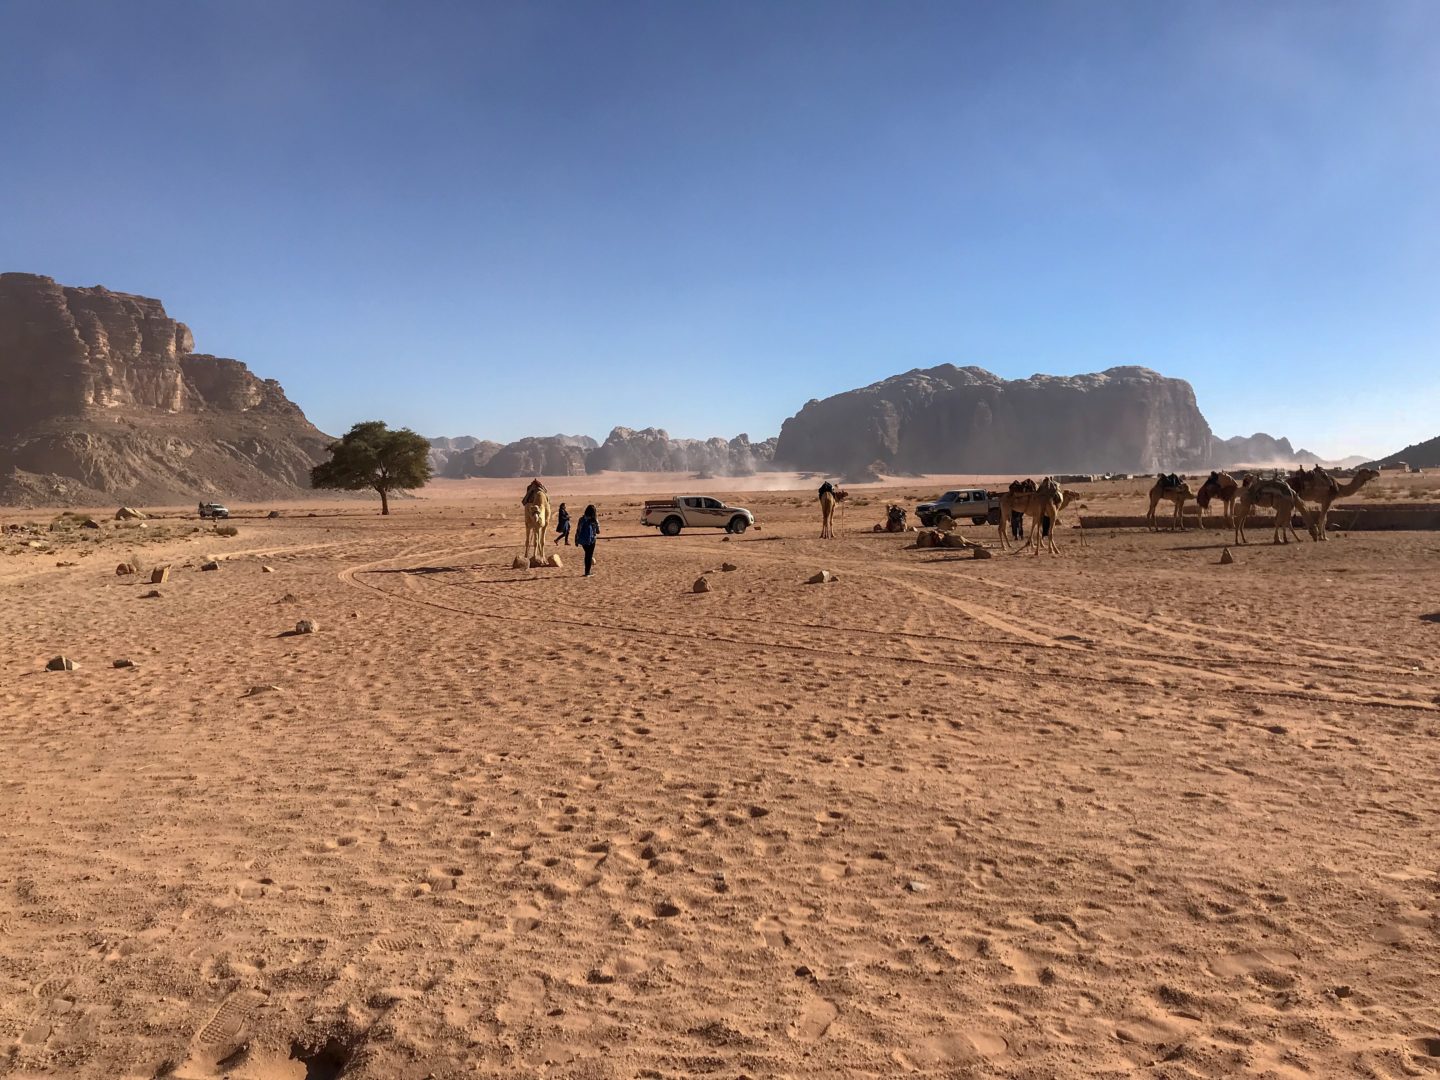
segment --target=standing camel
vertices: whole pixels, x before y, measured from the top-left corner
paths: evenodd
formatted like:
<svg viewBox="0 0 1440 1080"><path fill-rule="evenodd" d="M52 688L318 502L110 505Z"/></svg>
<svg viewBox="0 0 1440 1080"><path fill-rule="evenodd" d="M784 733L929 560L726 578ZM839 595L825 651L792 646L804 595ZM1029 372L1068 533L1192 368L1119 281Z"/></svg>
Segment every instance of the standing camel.
<svg viewBox="0 0 1440 1080"><path fill-rule="evenodd" d="M525 554L527 558L543 560L547 528L550 515L550 507L546 490L537 478L531 482L523 500L526 533Z"/></svg>
<svg viewBox="0 0 1440 1080"><path fill-rule="evenodd" d="M1163 475L1157 478L1149 493L1149 507L1146 517L1150 531L1160 531L1156 521L1156 507L1162 499L1172 501L1174 508L1172 529L1184 532L1183 517L1183 508L1185 501L1196 497L1186 481L1172 475L1168 478ZM1166 479L1173 479L1175 483L1167 483Z"/></svg>
<svg viewBox="0 0 1440 1080"><path fill-rule="evenodd" d="M1238 496L1234 513L1235 543L1239 545L1248 543L1245 533L1245 524L1253 508L1257 506L1271 508L1275 511L1273 544L1289 543L1289 535L1299 540L1293 526L1293 516L1298 512L1314 539L1315 531L1313 515L1292 487L1282 479L1254 480L1243 487Z"/></svg>
<svg viewBox="0 0 1440 1080"><path fill-rule="evenodd" d="M1059 551L1055 544L1054 533L1059 523L1060 513L1068 500L1059 490L1053 481L1047 477L1040 482L1035 492L1029 494L1029 500L1025 512L1029 521L1030 533L1025 545L1033 545L1034 555L1038 558L1042 546L1048 547L1051 554L1058 555ZM1023 545L1017 553L1025 551Z"/></svg>
<svg viewBox="0 0 1440 1080"><path fill-rule="evenodd" d="M1241 486L1239 482L1226 471L1212 471L1195 496L1199 511L1199 527L1205 529L1205 521L1211 501L1216 498L1223 504L1225 524L1231 524L1233 517L1234 504Z"/></svg>
<svg viewBox="0 0 1440 1080"><path fill-rule="evenodd" d="M1319 532L1315 539L1322 541L1329 539L1326 531L1329 511L1336 498L1352 496L1366 484L1380 476L1376 470L1366 468L1358 470L1348 484L1342 485L1317 465L1308 473L1303 467L1289 477L1289 484L1304 502L1314 504L1318 507L1312 528Z"/></svg>
<svg viewBox="0 0 1440 1080"><path fill-rule="evenodd" d="M842 489L836 489L829 487L827 481L827 486L821 488L819 496L822 519L821 539L834 538L832 522L837 505L848 497L848 492Z"/></svg>

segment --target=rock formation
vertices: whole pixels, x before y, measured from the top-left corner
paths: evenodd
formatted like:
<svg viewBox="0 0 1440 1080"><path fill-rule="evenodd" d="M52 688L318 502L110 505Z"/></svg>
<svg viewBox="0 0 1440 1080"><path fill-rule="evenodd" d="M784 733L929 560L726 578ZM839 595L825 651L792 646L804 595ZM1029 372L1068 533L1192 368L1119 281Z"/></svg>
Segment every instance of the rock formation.
<svg viewBox="0 0 1440 1080"><path fill-rule="evenodd" d="M586 465L588 472L618 471L707 473L711 475L738 476L751 474L769 465L774 453L774 439L754 445L744 433L728 441L717 437L706 440L671 438L665 430L651 427L637 431L626 427L615 427L601 446L589 455Z"/></svg>
<svg viewBox="0 0 1440 1080"><path fill-rule="evenodd" d="M503 447L501 443L465 436L454 438L431 438L430 460L433 474L440 477L458 479L481 475L480 469Z"/></svg>
<svg viewBox="0 0 1440 1080"><path fill-rule="evenodd" d="M1366 467L1377 469L1395 466L1402 462L1413 468L1422 469L1440 468L1440 436L1422 442L1409 445L1397 452L1376 461L1366 463Z"/></svg>
<svg viewBox="0 0 1440 1080"><path fill-rule="evenodd" d="M811 402L783 424L774 456L777 466L831 472L857 471L882 461L891 472L1047 472L1056 470L1145 472L1205 466L1213 437L1188 383L1139 367L1116 367L1100 373L1065 377L1036 375L1024 380L1006 380L977 367L941 366L911 371L862 388Z"/></svg>
<svg viewBox="0 0 1440 1080"><path fill-rule="evenodd" d="M1227 468L1244 465L1257 466L1282 465L1311 465L1320 460L1314 453L1303 449L1297 451L1292 446L1288 438L1275 438L1263 432L1247 437L1238 436L1226 439L1215 439L1208 463L1214 467Z"/></svg>
<svg viewBox="0 0 1440 1080"><path fill-rule="evenodd" d="M322 457L329 439L310 424L276 381L257 378L241 361L194 353L190 329L169 317L158 300L93 288L69 288L37 274L0 273L0 474L0 503L188 503L210 495L239 500L283 496L308 487L308 468Z"/></svg>
<svg viewBox="0 0 1440 1080"><path fill-rule="evenodd" d="M586 455L595 444L593 439L582 436L555 435L544 437L527 437L501 447L471 475L500 478L551 475L583 475L586 471Z"/></svg>

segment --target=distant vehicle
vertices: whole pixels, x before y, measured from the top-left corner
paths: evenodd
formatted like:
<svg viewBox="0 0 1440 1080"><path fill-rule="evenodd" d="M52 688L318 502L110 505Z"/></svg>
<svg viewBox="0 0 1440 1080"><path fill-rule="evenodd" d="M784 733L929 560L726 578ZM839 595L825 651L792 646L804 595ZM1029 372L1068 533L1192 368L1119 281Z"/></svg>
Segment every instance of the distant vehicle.
<svg viewBox="0 0 1440 1080"><path fill-rule="evenodd" d="M199 517L203 519L227 519L231 516L228 508L222 504L216 503L205 503L201 502L198 508Z"/></svg>
<svg viewBox="0 0 1440 1080"><path fill-rule="evenodd" d="M641 524L659 528L663 534L670 536L678 535L683 528L712 527L724 528L728 533L741 534L755 521L754 515L746 508L729 506L712 496L678 496L663 500L647 500L644 505Z"/></svg>
<svg viewBox="0 0 1440 1080"><path fill-rule="evenodd" d="M958 489L946 492L934 501L920 504L916 507L916 515L923 526L930 527L940 524L945 516L956 521L967 518L975 525L998 522L999 497L983 489Z"/></svg>

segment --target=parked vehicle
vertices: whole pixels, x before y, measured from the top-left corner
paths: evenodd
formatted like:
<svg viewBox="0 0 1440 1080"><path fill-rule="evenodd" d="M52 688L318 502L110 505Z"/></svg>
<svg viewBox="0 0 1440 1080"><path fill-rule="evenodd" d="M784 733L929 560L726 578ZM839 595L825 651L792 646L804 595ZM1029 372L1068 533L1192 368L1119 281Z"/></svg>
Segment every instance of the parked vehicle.
<svg viewBox="0 0 1440 1080"><path fill-rule="evenodd" d="M981 488L948 490L937 499L917 506L916 515L922 526L931 527L941 523L942 517L948 517L957 521L967 518L975 525L998 522L999 497Z"/></svg>
<svg viewBox="0 0 1440 1080"><path fill-rule="evenodd" d="M198 508L199 517L203 519L229 519L230 511L223 504L201 502Z"/></svg>
<svg viewBox="0 0 1440 1080"><path fill-rule="evenodd" d="M706 496L690 495L661 500L647 500L642 511L642 525L657 527L667 536L678 535L683 528L710 527L723 528L728 532L736 534L743 533L756 519L748 509L726 505L721 500Z"/></svg>

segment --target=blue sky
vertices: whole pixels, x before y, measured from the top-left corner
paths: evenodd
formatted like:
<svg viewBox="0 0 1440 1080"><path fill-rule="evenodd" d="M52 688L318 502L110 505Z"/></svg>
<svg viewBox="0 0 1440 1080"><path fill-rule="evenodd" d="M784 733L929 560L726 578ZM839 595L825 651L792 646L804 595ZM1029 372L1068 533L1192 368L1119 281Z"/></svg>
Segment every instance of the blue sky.
<svg viewBox="0 0 1440 1080"><path fill-rule="evenodd" d="M284 387L325 431L375 416L431 434L606 433L613 424L665 426L678 435L770 435L807 400L933 363L978 364L1011 378L1137 363L1189 380L1218 435L1267 431L1326 454L1387 452L1440 431L1440 4L1414 2L874 2L416 2L221 0L0 0L0 267L156 296L195 331L198 349L240 358Z"/></svg>

